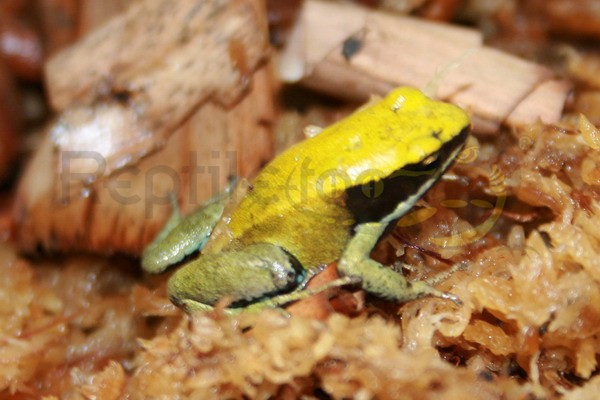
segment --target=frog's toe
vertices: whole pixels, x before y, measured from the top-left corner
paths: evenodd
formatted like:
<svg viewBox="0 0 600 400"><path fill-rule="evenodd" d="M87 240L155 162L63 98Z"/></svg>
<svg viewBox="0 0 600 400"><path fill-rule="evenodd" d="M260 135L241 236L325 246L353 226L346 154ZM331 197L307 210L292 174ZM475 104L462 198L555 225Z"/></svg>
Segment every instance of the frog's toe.
<svg viewBox="0 0 600 400"><path fill-rule="evenodd" d="M215 310L212 306L188 299L175 299L171 297L170 299L174 304L183 309L188 313L201 312L209 312Z"/></svg>
<svg viewBox="0 0 600 400"><path fill-rule="evenodd" d="M435 296L454 302L457 306L462 307L464 304L462 300L456 295L452 293L446 292L438 292L440 293Z"/></svg>

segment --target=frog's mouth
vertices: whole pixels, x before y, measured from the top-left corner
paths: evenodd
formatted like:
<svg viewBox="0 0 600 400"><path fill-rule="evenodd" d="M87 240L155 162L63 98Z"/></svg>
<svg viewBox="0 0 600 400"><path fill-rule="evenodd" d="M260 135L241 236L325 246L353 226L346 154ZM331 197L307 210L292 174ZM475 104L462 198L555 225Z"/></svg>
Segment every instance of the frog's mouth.
<svg viewBox="0 0 600 400"><path fill-rule="evenodd" d="M387 222L386 217L394 212L394 219L398 219L412 208L415 203L424 195L452 164L456 157L460 152L468 135L469 127L465 127L457 136L443 145L441 149L427 157L420 162L406 165L389 176L379 181L371 181L362 185L352 187L346 190L345 204L355 218L356 223L374 222L378 221Z"/></svg>

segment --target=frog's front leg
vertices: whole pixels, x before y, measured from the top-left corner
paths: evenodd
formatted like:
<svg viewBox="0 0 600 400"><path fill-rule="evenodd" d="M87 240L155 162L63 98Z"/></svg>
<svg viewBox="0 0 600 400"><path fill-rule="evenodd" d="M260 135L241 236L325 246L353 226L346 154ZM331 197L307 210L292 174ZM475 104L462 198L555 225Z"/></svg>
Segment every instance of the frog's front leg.
<svg viewBox="0 0 600 400"><path fill-rule="evenodd" d="M226 312L233 313L244 311L257 311L268 308L281 307L291 302L303 299L332 288L359 283L355 277L344 277L315 288L304 288L305 283L321 269L317 268L307 271L293 264L289 255L278 246L271 244L255 244L238 251L232 251L205 255L185 265L174 274L169 281L167 289L172 302L184 308L187 312L212 310L214 304L226 296L232 303L233 308L228 308Z"/></svg>
<svg viewBox="0 0 600 400"><path fill-rule="evenodd" d="M408 281L399 273L370 258L370 253L383 233L387 225L387 221L360 224L355 229L355 235L348 244L338 264L338 270L341 275L358 278L363 289L369 293L384 299L399 302L404 302L428 295L439 297L451 300L460 305L460 300L454 295L437 290L425 282L421 281L413 282Z"/></svg>

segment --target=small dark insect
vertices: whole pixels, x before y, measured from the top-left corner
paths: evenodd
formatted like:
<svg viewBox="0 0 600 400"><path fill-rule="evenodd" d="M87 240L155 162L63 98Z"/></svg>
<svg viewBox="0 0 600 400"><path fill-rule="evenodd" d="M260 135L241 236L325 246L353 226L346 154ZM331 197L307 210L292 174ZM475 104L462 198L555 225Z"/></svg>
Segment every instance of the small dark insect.
<svg viewBox="0 0 600 400"><path fill-rule="evenodd" d="M342 49L342 54L348 62L355 54L359 52L362 47L363 43L361 38L353 36L344 41Z"/></svg>

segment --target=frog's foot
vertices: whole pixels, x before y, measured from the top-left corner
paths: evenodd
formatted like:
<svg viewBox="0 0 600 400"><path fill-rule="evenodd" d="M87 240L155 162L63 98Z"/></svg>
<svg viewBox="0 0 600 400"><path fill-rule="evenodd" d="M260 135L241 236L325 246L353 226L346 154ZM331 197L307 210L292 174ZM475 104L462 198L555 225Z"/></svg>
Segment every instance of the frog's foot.
<svg viewBox="0 0 600 400"><path fill-rule="evenodd" d="M318 287L306 289L278 295L241 307L226 308L224 312L233 316L242 312L258 312L267 309L279 309L283 313L288 315L286 311L280 308L290 303L301 300L320 293L333 288L360 283L360 279L355 277L348 276L340 278ZM183 299L174 301L179 306L185 309L187 313L198 312L206 312L215 310L213 306L190 299Z"/></svg>
<svg viewBox="0 0 600 400"><path fill-rule="evenodd" d="M456 295L438 290L424 281L420 281L412 282L405 279L402 275L383 265L373 260L368 259L357 262L353 262L345 267L339 268L340 272L344 275L353 277L360 282L362 288L369 293L383 299L398 302L404 302L427 296L433 296L450 300L459 305L463 304Z"/></svg>
<svg viewBox="0 0 600 400"><path fill-rule="evenodd" d="M183 308L187 313L202 312L209 312L214 310L214 307L210 305L204 304L200 302L189 299L184 299L177 302L176 306Z"/></svg>
<svg viewBox="0 0 600 400"><path fill-rule="evenodd" d="M215 307L199 302L190 299L186 299L180 301L177 305L185 310L186 313L190 314L198 312L211 312L215 310ZM244 307L238 307L226 308L222 311L227 315L238 315L244 312L257 312L271 307L265 303L264 305L260 302ZM285 317L290 315L284 310L278 307L278 309Z"/></svg>
<svg viewBox="0 0 600 400"><path fill-rule="evenodd" d="M242 250L217 253L204 255L184 265L172 275L167 285L167 291L172 302L190 310L209 310L223 298L228 297L234 306L242 308L250 304L262 302L266 305L281 292L288 292L297 286L302 277L301 271L290 259L288 254L277 245L263 243L247 246Z"/></svg>
<svg viewBox="0 0 600 400"><path fill-rule="evenodd" d="M190 314L198 312L211 312L215 310L215 307L193 300L189 299L185 299L180 301L177 305L185 310L186 313ZM238 307L226 308L222 311L228 315L238 315L244 312L257 312L266 309L275 307L267 304L267 302L261 302L253 304L244 307ZM285 316L290 316L285 310L280 308L275 308L279 311Z"/></svg>
<svg viewBox="0 0 600 400"><path fill-rule="evenodd" d="M370 258L370 251L385 228L385 224L379 223L367 223L357 226L355 235L346 248L338 265L338 270L341 275L360 279L362 288L371 294L384 299L399 302L404 302L426 296L433 296L451 300L457 304L462 304L457 296L438 290L423 281L411 282L406 280L402 275Z"/></svg>
<svg viewBox="0 0 600 400"><path fill-rule="evenodd" d="M257 311L266 308L281 307L293 302L301 300L312 296L333 288L360 283L360 279L353 276L346 276L317 287L305 289L275 296L271 298L249 305L245 310L252 311Z"/></svg>
<svg viewBox="0 0 600 400"><path fill-rule="evenodd" d="M289 315L286 311L280 308L290 303L304 299L320 293L330 289L348 285L356 284L360 282L359 278L349 276L340 278L318 287L301 290L296 290L292 292L278 295L250 304L244 307L236 308L227 308L224 312L234 315L243 312L258 312L267 309L279 309L283 314ZM184 300L182 305L188 312L193 311L209 311L214 308L205 304L199 303L192 300Z"/></svg>
<svg viewBox="0 0 600 400"><path fill-rule="evenodd" d="M455 264L447 270L439 273L432 277L424 281L429 285L434 286L448 279L451 275L460 270L463 270L467 268L467 262L462 261Z"/></svg>

